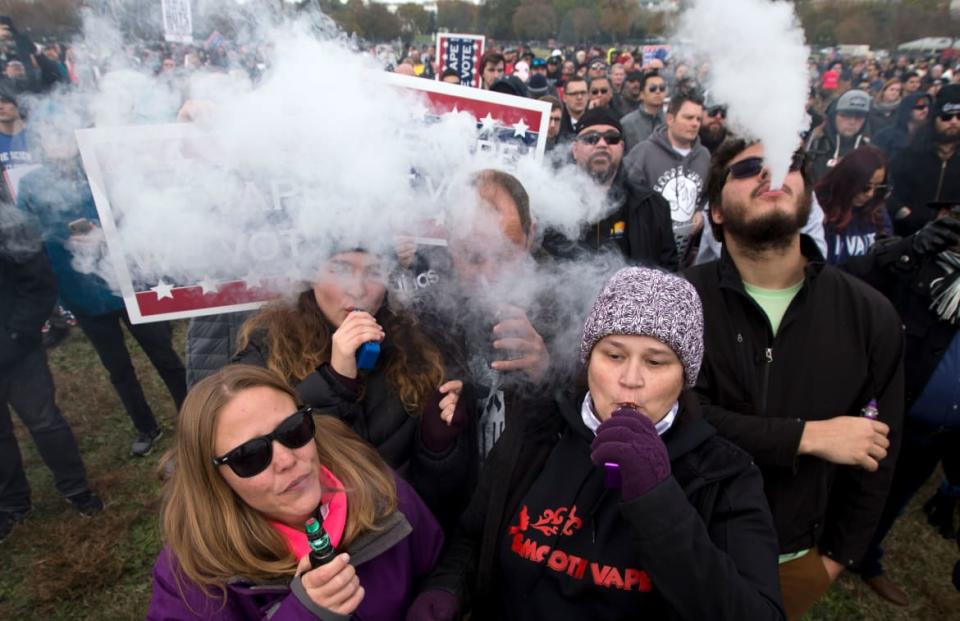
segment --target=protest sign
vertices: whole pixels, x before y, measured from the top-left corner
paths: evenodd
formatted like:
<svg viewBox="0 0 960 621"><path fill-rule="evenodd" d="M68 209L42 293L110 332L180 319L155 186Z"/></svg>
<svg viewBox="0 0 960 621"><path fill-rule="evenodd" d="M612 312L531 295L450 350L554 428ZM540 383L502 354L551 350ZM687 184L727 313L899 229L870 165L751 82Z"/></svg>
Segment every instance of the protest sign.
<svg viewBox="0 0 960 621"><path fill-rule="evenodd" d="M288 215L289 205L312 200L311 209L324 209L323 195L288 179L258 177L255 171L229 169L216 146L216 139L194 125L180 124L84 129L76 134L108 249L111 274L133 323L169 320L254 309L286 290L298 276L296 268L312 258L302 251L312 243ZM376 74L388 87L421 94L425 126L447 114L471 114L476 124L475 152L483 153L492 164L508 169L522 158L541 159L545 149L550 107L549 103L394 74ZM192 213L219 214L230 222L229 233L222 234L208 226L196 226L196 239L165 239L171 212L188 219ZM435 243L441 235L425 228L414 233L419 243ZM415 174L416 127L410 129L411 172Z"/></svg>
<svg viewBox="0 0 960 621"><path fill-rule="evenodd" d="M445 70L450 69L455 70L460 78L460 84L464 86L480 87L482 68L479 64L484 52L485 42L485 37L481 35L475 35L444 33L438 33L437 38L437 47L436 56L438 64L436 79L439 80Z"/></svg>
<svg viewBox="0 0 960 621"><path fill-rule="evenodd" d="M167 42L189 44L193 42L192 32L193 30L190 0L162 0L162 14L164 30L164 37Z"/></svg>

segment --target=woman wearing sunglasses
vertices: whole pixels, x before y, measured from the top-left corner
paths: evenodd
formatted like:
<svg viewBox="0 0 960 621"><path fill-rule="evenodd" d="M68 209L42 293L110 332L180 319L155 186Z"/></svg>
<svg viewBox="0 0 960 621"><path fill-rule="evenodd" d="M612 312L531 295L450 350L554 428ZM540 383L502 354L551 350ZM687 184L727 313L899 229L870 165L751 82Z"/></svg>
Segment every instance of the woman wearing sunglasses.
<svg viewBox="0 0 960 621"><path fill-rule="evenodd" d="M827 261L835 266L851 257L865 255L878 237L892 235L892 224L885 203L891 189L886 180L886 160L881 150L871 146L861 146L848 154L818 183L815 189L817 198L825 213L824 227L828 252Z"/></svg>
<svg viewBox="0 0 960 621"><path fill-rule="evenodd" d="M149 620L214 619L225 621L269 618L277 621L311 619L401 619L414 596L414 584L435 565L444 538L437 522L410 486L394 474L373 449L334 417L315 416L309 407L298 406L297 395L272 371L247 365L230 365L199 382L189 394L180 413L175 444L167 459L175 458L177 466L166 483L162 511L162 528L165 546L155 563ZM304 523L312 517L320 521L339 554L328 563L311 569Z"/></svg>
<svg viewBox="0 0 960 621"><path fill-rule="evenodd" d="M438 348L426 337L409 314L389 306L382 258L362 249L350 249L329 255L312 286L299 294L293 303L283 300L267 306L244 325L240 335L240 352L233 361L267 367L289 380L301 401L348 424L359 436L373 445L390 467L410 482L443 524L453 523L465 504L468 484L478 454L472 441L472 399L460 397L464 385L447 371ZM381 351L372 368L361 369L357 359L366 343L379 344Z"/></svg>

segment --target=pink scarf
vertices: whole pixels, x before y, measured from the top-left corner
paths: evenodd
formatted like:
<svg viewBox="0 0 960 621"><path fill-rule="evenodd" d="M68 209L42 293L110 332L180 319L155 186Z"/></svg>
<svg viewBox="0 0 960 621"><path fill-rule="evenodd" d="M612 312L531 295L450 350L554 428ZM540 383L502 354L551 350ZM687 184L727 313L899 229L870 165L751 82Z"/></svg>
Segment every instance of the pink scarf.
<svg viewBox="0 0 960 621"><path fill-rule="evenodd" d="M322 519L324 529L327 533L333 546L337 548L343 536L347 513L347 498L341 482L326 468L320 465L320 482L324 491L321 498L320 515ZM271 521L271 525L283 536L289 548L298 559L309 554L310 548L305 532L302 528L295 529L279 522Z"/></svg>

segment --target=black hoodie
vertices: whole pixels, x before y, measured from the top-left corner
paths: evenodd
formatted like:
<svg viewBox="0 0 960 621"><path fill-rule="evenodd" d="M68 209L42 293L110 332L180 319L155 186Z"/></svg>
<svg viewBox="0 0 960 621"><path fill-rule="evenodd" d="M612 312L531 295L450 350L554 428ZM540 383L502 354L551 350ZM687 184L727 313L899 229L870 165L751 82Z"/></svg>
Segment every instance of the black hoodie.
<svg viewBox="0 0 960 621"><path fill-rule="evenodd" d="M630 502L621 502L619 491L605 489L602 471L590 462L591 433L580 418L580 398L562 398L552 404L531 405L520 424L509 426L489 457L477 491L426 587L454 592L463 600L472 592L473 620L496 619L783 619L777 571L776 535L763 497L761 475L745 453L720 437L696 414L696 399L683 395L679 416L663 436L671 461L672 475L645 495Z"/></svg>

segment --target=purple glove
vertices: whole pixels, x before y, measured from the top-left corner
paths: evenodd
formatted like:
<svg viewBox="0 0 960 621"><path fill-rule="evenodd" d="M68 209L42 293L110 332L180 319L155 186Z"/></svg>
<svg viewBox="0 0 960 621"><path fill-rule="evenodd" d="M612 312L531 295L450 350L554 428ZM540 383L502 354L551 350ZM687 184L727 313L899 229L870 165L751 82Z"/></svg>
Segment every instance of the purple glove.
<svg viewBox="0 0 960 621"><path fill-rule="evenodd" d="M436 589L426 591L417 596L408 610L405 621L454 621L457 617L459 602L455 595L446 591Z"/></svg>
<svg viewBox="0 0 960 621"><path fill-rule="evenodd" d="M457 402L452 419L449 425L440 417L440 402L446 395L436 391L434 396L428 400L423 409L421 417L420 430L421 439L424 446L434 453L444 453L454 445L459 436L468 425L467 400L462 393Z"/></svg>
<svg viewBox="0 0 960 621"><path fill-rule="evenodd" d="M671 471L669 457L665 446L659 436L653 423L646 417L634 410L622 408L614 412L610 418L599 426L596 436L591 446L591 461L601 467L608 463L618 464L620 471L622 501L628 502L642 496L669 477Z"/></svg>

